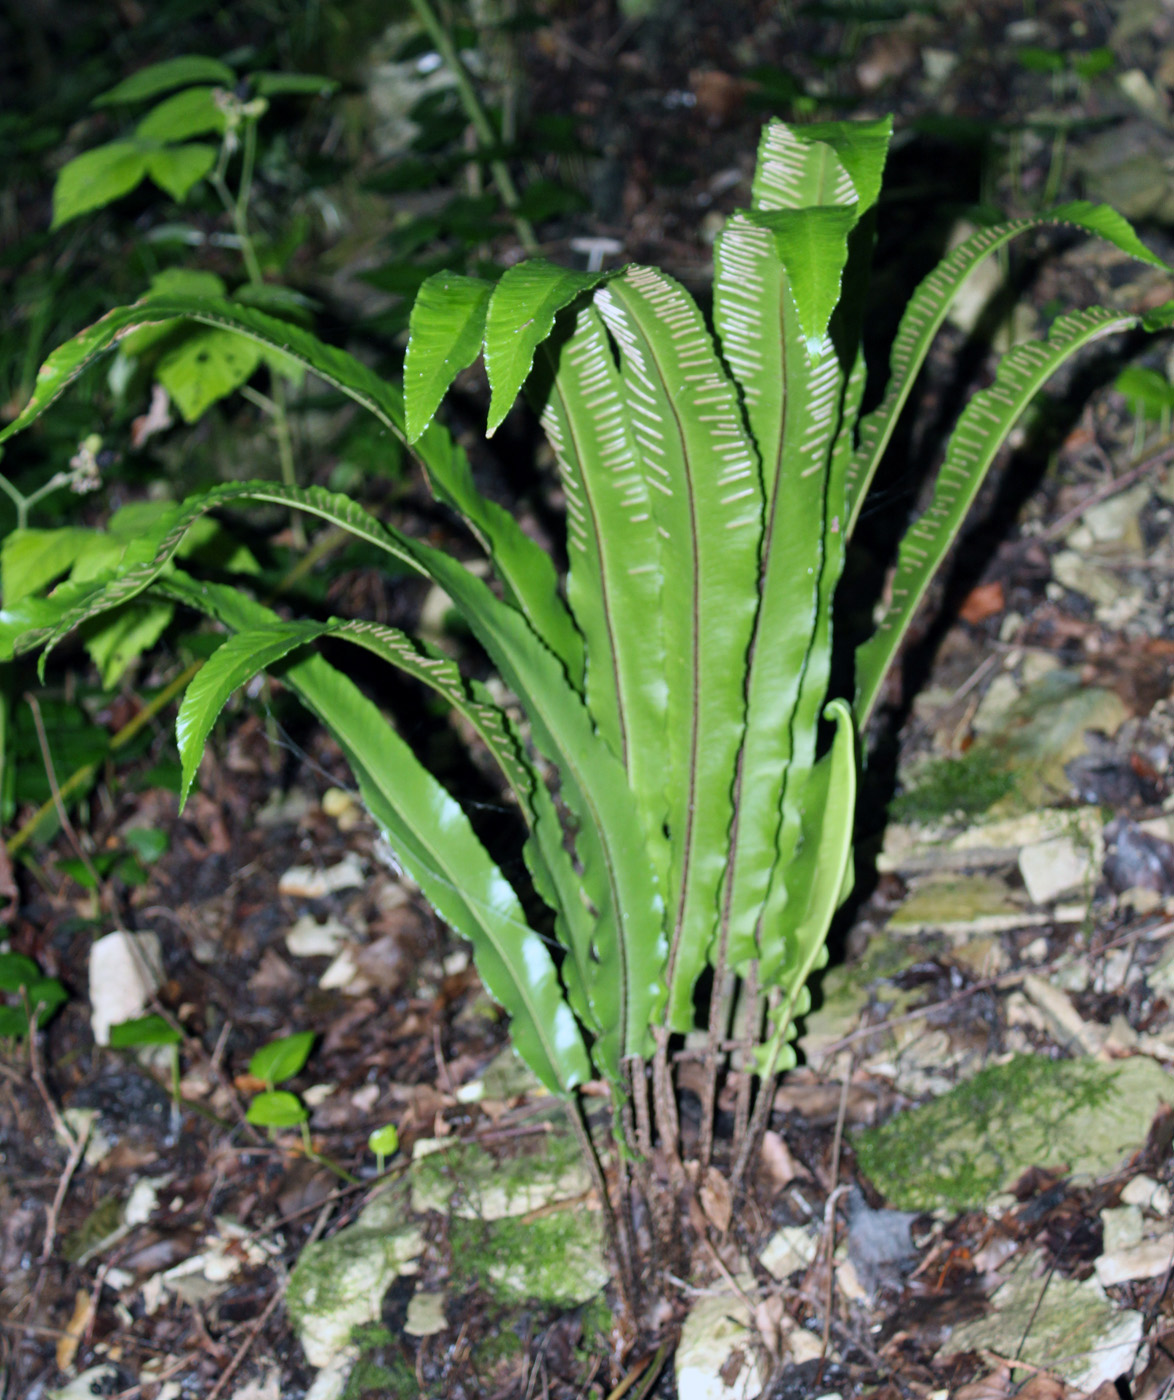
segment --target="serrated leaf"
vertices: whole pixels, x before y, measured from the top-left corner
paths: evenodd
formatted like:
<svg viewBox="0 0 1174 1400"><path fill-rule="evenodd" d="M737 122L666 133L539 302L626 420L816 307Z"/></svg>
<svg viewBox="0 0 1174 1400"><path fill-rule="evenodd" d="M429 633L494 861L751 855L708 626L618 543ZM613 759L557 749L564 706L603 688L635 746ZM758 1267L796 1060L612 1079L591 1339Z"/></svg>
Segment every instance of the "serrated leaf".
<svg viewBox="0 0 1174 1400"><path fill-rule="evenodd" d="M210 327L192 332L165 353L156 367L156 376L188 423L196 422L211 405L235 391L250 379L261 361L261 350L257 345L228 330Z"/></svg>
<svg viewBox="0 0 1174 1400"><path fill-rule="evenodd" d="M176 142L213 132L222 134L226 126L226 115L214 100L214 87L190 87L167 98L152 109L136 126L136 136L143 141Z"/></svg>
<svg viewBox="0 0 1174 1400"><path fill-rule="evenodd" d="M53 212L51 229L55 230L65 223L90 211L104 207L135 189L147 173L149 153L134 142L111 142L85 152L66 163L59 172L53 190Z"/></svg>
<svg viewBox="0 0 1174 1400"><path fill-rule="evenodd" d="M146 154L146 171L152 181L179 203L183 203L192 188L211 171L216 161L217 149L204 143L191 142L150 151Z"/></svg>
<svg viewBox="0 0 1174 1400"><path fill-rule="evenodd" d="M159 639L170 623L173 613L171 605L157 601L131 603L86 633L84 640L86 651L99 670L103 688L113 690L126 673Z"/></svg>
<svg viewBox="0 0 1174 1400"><path fill-rule="evenodd" d="M64 527L57 529L14 529L6 535L0 548L0 588L6 606L13 605L32 594L39 592L55 579L67 573L94 538L94 532L80 527Z"/></svg>
<svg viewBox="0 0 1174 1400"><path fill-rule="evenodd" d="M269 1085L275 1085L293 1077L300 1072L309 1057L316 1035L312 1032L300 1032L268 1043L255 1052L249 1062L248 1069L252 1076Z"/></svg>
<svg viewBox="0 0 1174 1400"><path fill-rule="evenodd" d="M456 376L475 361L481 351L487 311L494 284L478 279L444 271L425 280L412 307L409 328L410 333L404 368L404 388L407 441L414 443L428 425Z"/></svg>
<svg viewBox="0 0 1174 1400"><path fill-rule="evenodd" d="M144 1046L176 1045L182 1042L182 1032L157 1013L111 1025L109 1032L109 1045L113 1048L134 1048Z"/></svg>
<svg viewBox="0 0 1174 1400"><path fill-rule="evenodd" d="M287 1091L271 1090L257 1095L250 1104L246 1114L246 1121L255 1126L270 1128L285 1128L297 1126L307 1121L309 1115L305 1107L295 1095Z"/></svg>
<svg viewBox="0 0 1174 1400"><path fill-rule="evenodd" d="M211 83L232 88L236 82L236 73L225 64L206 56L186 55L156 63L141 69L94 99L92 106L99 107L124 102L128 103L147 99L166 91L192 83Z"/></svg>
<svg viewBox="0 0 1174 1400"><path fill-rule="evenodd" d="M490 298L485 327L485 363L492 393L487 432L491 437L510 410L530 372L537 348L552 331L556 315L581 295L618 274L614 271L589 273L565 269L542 259L531 259L505 271Z"/></svg>

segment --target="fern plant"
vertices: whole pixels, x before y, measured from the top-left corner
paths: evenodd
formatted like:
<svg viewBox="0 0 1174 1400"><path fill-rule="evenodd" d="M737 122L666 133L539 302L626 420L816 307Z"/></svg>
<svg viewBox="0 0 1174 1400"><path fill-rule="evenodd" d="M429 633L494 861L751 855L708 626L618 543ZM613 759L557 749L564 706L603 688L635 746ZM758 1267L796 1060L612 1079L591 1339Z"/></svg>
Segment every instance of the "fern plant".
<svg viewBox="0 0 1174 1400"><path fill-rule="evenodd" d="M509 1014L515 1046L549 1090L567 1101L606 1205L609 1191L579 1104L579 1087L594 1076L611 1086L617 1189L644 1191L662 1263L671 1259L681 1193L714 1155L714 1088L726 1072L738 1083L735 1142L721 1145L720 1163L740 1181L768 1120L774 1077L795 1062L791 1042L834 915L851 888L858 741L907 626L1007 434L1046 378L1084 345L1111 332L1168 324L1168 309L1146 317L1095 307L1059 317L1046 339L1008 352L992 385L972 397L950 439L930 506L907 530L878 627L857 653L855 696L829 695L834 594L861 506L935 334L968 274L1016 235L1046 222L1074 225L1157 267L1164 267L1114 211L1082 203L984 228L948 255L911 298L893 344L888 385L875 409L861 417L865 372L860 346L862 306L890 125L888 121L797 126L771 122L762 138L750 209L732 215L716 243L712 327L682 286L650 266L584 274L529 260L492 283L444 272L425 282L413 311L403 392L303 329L230 302L156 298L116 311L55 353L42 369L33 402L0 438L29 425L93 361L137 328L180 316L230 330L297 360L412 442L437 498L462 518L492 563L493 583L337 494L267 482L223 486L191 499L129 546L106 576L23 601L2 617L6 637L50 650L76 625L146 594L204 611L230 634L189 687L177 721L186 795L213 724L230 694L261 669L275 670L337 737L370 809L405 869L449 926L472 942L484 984ZM283 619L238 588L198 580L176 563L183 537L207 511L252 502L282 502L349 531L440 586L464 618L526 715L524 726L436 647L372 621ZM524 853L533 887L550 908L552 932L530 926L517 893L478 840L465 814L363 692L311 645L326 637L349 640L441 694L495 758L528 830ZM507 512L475 491L466 459L433 416L455 376L482 353L489 376L491 433L524 390L554 447L567 504L567 578ZM683 1133L674 1089L683 1036L705 1067L701 1135ZM624 1210L612 1217L612 1239L628 1290L639 1269ZM659 1162L673 1189L657 1189Z"/></svg>

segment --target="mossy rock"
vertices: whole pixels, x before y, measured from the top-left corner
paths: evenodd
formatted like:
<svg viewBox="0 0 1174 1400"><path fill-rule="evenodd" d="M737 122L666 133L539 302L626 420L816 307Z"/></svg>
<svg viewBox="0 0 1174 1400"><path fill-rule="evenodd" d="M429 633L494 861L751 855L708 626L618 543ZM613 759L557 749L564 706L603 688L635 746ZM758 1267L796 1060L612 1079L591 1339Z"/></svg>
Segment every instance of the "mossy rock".
<svg viewBox="0 0 1174 1400"><path fill-rule="evenodd" d="M981 1208L994 1194L1007 1188L1032 1165L1065 1165L1072 1174L1095 1178L1109 1173L1144 1142L1151 1121L1161 1102L1170 1100L1174 1081L1155 1061L1141 1056L1109 1064L1087 1059L1055 1061L1040 1056L1020 1055L1003 1064L990 1066L934 1101L896 1115L883 1125L857 1133L853 1139L860 1168L895 1207L911 1210L928 1210L943 1206L961 1209Z"/></svg>
<svg viewBox="0 0 1174 1400"><path fill-rule="evenodd" d="M517 1217L480 1222L453 1219L450 1240L455 1285L479 1285L505 1305L534 1302L565 1310L590 1301L605 1287L611 1276L605 1255L602 1222L599 1212L580 1208L557 1211L531 1220Z"/></svg>

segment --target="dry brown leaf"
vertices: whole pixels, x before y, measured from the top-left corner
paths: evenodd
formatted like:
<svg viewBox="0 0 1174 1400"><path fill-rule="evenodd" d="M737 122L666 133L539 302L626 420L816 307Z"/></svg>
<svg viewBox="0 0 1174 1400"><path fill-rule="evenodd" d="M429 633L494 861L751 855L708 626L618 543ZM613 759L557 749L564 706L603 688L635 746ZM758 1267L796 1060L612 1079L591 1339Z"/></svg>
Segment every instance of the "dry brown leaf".
<svg viewBox="0 0 1174 1400"><path fill-rule="evenodd" d="M1011 1395L1014 1388L1010 1368L1001 1364L997 1369L988 1376L962 1386L951 1395L950 1400L1004 1400Z"/></svg>
<svg viewBox="0 0 1174 1400"><path fill-rule="evenodd" d="M1018 1392L1018 1400L1065 1400L1065 1397L1071 1397L1073 1393L1067 1385L1058 1378L1045 1372L1036 1372ZM1110 1385L1109 1389L1116 1395L1116 1388ZM1100 1399L1107 1400L1107 1396Z"/></svg>
<svg viewBox="0 0 1174 1400"><path fill-rule="evenodd" d="M715 1167L709 1166L699 1192L702 1207L709 1221L720 1234L724 1235L728 1229L732 1213L732 1199L729 1183Z"/></svg>
<svg viewBox="0 0 1174 1400"><path fill-rule="evenodd" d="M1002 581L995 580L978 586L971 590L959 609L959 617L967 623L978 624L991 617L1001 614L1005 608L1005 597Z"/></svg>
<svg viewBox="0 0 1174 1400"><path fill-rule="evenodd" d="M809 1179L810 1175L804 1167L796 1161L783 1138L774 1130L767 1130L764 1135L760 1156L760 1170L769 1182L780 1189L798 1178L805 1178Z"/></svg>

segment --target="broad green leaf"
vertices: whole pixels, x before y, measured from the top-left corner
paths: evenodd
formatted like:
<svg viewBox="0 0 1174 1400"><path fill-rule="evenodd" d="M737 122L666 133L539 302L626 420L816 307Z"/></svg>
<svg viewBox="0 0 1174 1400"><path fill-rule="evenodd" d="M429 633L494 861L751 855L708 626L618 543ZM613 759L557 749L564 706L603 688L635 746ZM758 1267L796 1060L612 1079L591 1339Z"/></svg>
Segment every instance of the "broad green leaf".
<svg viewBox="0 0 1174 1400"><path fill-rule="evenodd" d="M661 541L670 758L665 774L671 861L666 898L669 935L669 1022L677 1031L693 1028L693 986L703 967L716 930L733 811L732 782L743 732L746 667L757 604L763 501L757 452L745 432L735 389L723 370L700 312L681 286L652 268L632 267L596 293L596 303L619 348L626 404Z"/></svg>
<svg viewBox="0 0 1174 1400"><path fill-rule="evenodd" d="M293 1077L301 1071L309 1057L315 1038L315 1033L306 1031L293 1034L268 1043L255 1052L248 1065L248 1071L253 1077L273 1086Z"/></svg>
<svg viewBox="0 0 1174 1400"><path fill-rule="evenodd" d="M250 74L249 79L252 88L258 95L267 97L283 95L305 95L309 96L328 95L336 91L340 84L335 80L322 75L263 71Z"/></svg>
<svg viewBox="0 0 1174 1400"><path fill-rule="evenodd" d="M260 346L229 330L212 327L193 331L165 353L156 367L156 375L188 423L196 422L211 405L247 383L261 362Z"/></svg>
<svg viewBox="0 0 1174 1400"><path fill-rule="evenodd" d="M1141 317L1096 307L1058 317L1045 342L1033 342L1016 347L1001 358L993 386L974 395L961 415L949 441L929 507L908 529L900 545L888 604L874 633L856 653L856 716L861 728L866 724L885 675L931 579L944 558L980 488L996 454L1024 409L1050 376L1076 351L1100 337L1139 326Z"/></svg>
<svg viewBox="0 0 1174 1400"><path fill-rule="evenodd" d="M149 295L155 297L173 296L184 298L224 298L227 293L226 283L216 274L208 270L176 267L164 269L152 275L149 285ZM165 339L184 323L181 318L146 325L125 334L120 341L121 352L136 358L160 341Z"/></svg>
<svg viewBox="0 0 1174 1400"><path fill-rule="evenodd" d="M155 298L112 312L55 351L39 369L33 395L18 417L0 431L0 443L39 417L91 363L117 346L119 339L140 329L182 317L234 332L297 362L368 410L403 440L405 432L402 394L354 357L325 344L303 328L248 307L221 301L167 297ZM466 457L447 432L434 423L413 446L437 498L461 514L490 557L507 590L507 598L519 606L538 635L557 654L574 686L581 686L583 677L583 643L560 596L556 571L548 555L527 536L509 512L477 493Z"/></svg>
<svg viewBox="0 0 1174 1400"><path fill-rule="evenodd" d="M182 1042L182 1033L161 1015L153 1014L146 1016L111 1025L109 1033L109 1045L113 1048L134 1048L142 1046L176 1045Z"/></svg>
<svg viewBox="0 0 1174 1400"><path fill-rule="evenodd" d="M420 288L410 316L410 334L404 368L404 391L407 439L412 443L424 432L456 376L475 361L481 351L487 308L494 285L480 279L444 272L427 279Z"/></svg>
<svg viewBox="0 0 1174 1400"><path fill-rule="evenodd" d="M1131 365L1120 371L1113 383L1113 388L1128 399L1132 408L1148 417L1158 417L1174 408L1174 387L1166 376L1153 369Z"/></svg>
<svg viewBox="0 0 1174 1400"><path fill-rule="evenodd" d="M58 979L44 978L26 985L24 994L33 1013L37 1026L42 1026L49 1020L59 1007L69 1000L68 992ZM20 1014L24 1015L23 1005ZM25 1024L27 1028L27 1018Z"/></svg>
<svg viewBox="0 0 1174 1400"><path fill-rule="evenodd" d="M14 529L6 535L0 548L0 586L5 606L13 605L31 594L39 592L55 579L67 573L94 538L94 532L80 527L62 527L58 529Z"/></svg>
<svg viewBox="0 0 1174 1400"><path fill-rule="evenodd" d="M23 987L30 986L43 979L36 963L26 956L12 952L0 952L0 991L9 992L18 992Z"/></svg>
<svg viewBox="0 0 1174 1400"><path fill-rule="evenodd" d="M191 137L215 132L219 134L225 130L226 122L225 114L214 100L214 88L205 86L186 89L167 98L151 110L136 126L136 136L143 141L173 142L184 141Z"/></svg>
<svg viewBox="0 0 1174 1400"><path fill-rule="evenodd" d="M92 105L96 107L141 101L172 89L194 83L211 83L232 88L236 82L236 75L232 69L208 56L186 55L147 66L94 99Z"/></svg>
<svg viewBox="0 0 1174 1400"><path fill-rule="evenodd" d="M300 1125L308 1119L308 1111L295 1095L287 1091L271 1090L257 1095L250 1104L245 1118L251 1125L270 1128L286 1128Z"/></svg>
<svg viewBox="0 0 1174 1400"><path fill-rule="evenodd" d="M598 313L592 308L581 309L573 333L559 343L552 337L540 348L528 388L556 457L566 499L568 571L567 598L587 649L586 699L595 724L624 765L660 875L667 873L664 848L667 695L663 633L661 628L662 584L658 540L650 500L624 404L623 387Z"/></svg>
<svg viewBox="0 0 1174 1400"><path fill-rule="evenodd" d="M551 332L557 314L584 293L617 274L610 272L585 273L566 269L541 259L532 259L507 270L494 289L489 304L484 333L485 363L492 393L487 432L491 436L509 412L531 370L537 348Z"/></svg>
<svg viewBox="0 0 1174 1400"><path fill-rule="evenodd" d="M461 936L471 941L481 977L490 993L511 1016L511 1033L520 1054L552 1093L565 1094L589 1077L589 1066L574 1016L562 995L552 961L542 940L526 923L520 903L505 878L478 841L459 805L445 792L371 702L349 680L313 654L286 667L282 678L332 732L348 759L367 806L407 872L439 914ZM175 573L165 580L168 595L209 613L232 628L245 629L277 623L276 615L232 589L216 585L198 585Z"/></svg>
<svg viewBox="0 0 1174 1400"><path fill-rule="evenodd" d="M203 143L191 142L147 152L146 171L153 182L179 203L183 203L192 187L211 171L216 161L216 148Z"/></svg>
<svg viewBox="0 0 1174 1400"><path fill-rule="evenodd" d="M1042 215L1014 220L983 228L952 250L920 284L904 310L891 351L889 381L880 404L862 420L848 484L848 537L852 534L867 492L919 371L935 337L963 283L978 265L1021 232L1054 223L1069 223L1105 239L1130 256L1169 271L1166 264L1142 244L1127 221L1110 207L1082 201L1064 205Z"/></svg>
<svg viewBox="0 0 1174 1400"><path fill-rule="evenodd" d="M840 296L842 273L848 257L848 235L858 220L859 206L851 204L752 212L749 220L770 232L786 276L788 289L795 301L806 353L816 359L832 350L825 340L829 321Z"/></svg>
<svg viewBox="0 0 1174 1400"><path fill-rule="evenodd" d="M99 670L102 686L108 690L114 689L126 673L159 639L171 621L174 609L168 604L156 601L134 603L117 611L91 630L87 630L84 640L87 653Z"/></svg>
<svg viewBox="0 0 1174 1400"><path fill-rule="evenodd" d="M53 214L51 228L56 229L65 223L85 213L104 207L136 188L147 173L149 152L132 142L121 141L109 143L85 152L66 163L59 172L53 190Z"/></svg>

